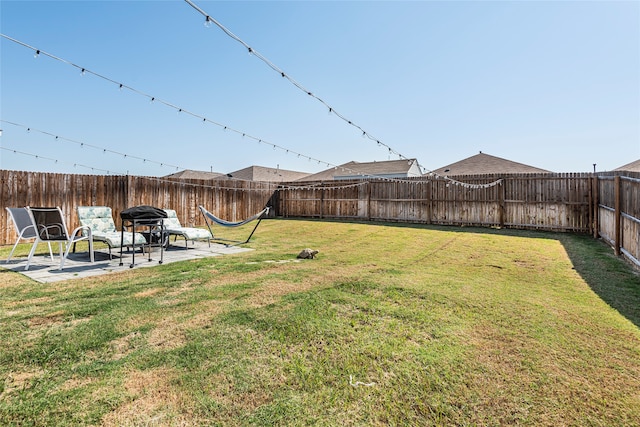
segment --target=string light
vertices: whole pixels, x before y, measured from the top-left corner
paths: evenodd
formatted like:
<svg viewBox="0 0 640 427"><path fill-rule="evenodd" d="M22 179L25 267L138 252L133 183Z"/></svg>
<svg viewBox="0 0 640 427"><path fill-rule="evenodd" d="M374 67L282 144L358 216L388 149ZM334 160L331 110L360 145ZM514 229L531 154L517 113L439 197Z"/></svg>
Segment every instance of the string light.
<svg viewBox="0 0 640 427"><path fill-rule="evenodd" d="M36 154L29 153L5 147L0 147L0 149L7 151L13 152L15 154L19 154L32 157L39 160L46 160L54 162L56 164L60 164L58 163L64 164L73 165L74 168L79 167L85 168L93 171L97 171L106 172L107 175L111 173L107 170L99 169L94 167L78 163L65 162L55 159L43 156Z"/></svg>
<svg viewBox="0 0 640 427"><path fill-rule="evenodd" d="M135 93L148 98L152 102L160 103L166 106L174 109L179 112L181 111L194 117L201 119L217 126L222 127L224 131L228 130L237 134L242 134L243 132L193 113L168 102L121 83L95 72L90 71L85 68L66 60L43 51L39 50L41 54L45 55L56 60L72 66L85 72L88 72L97 77L117 85L120 87L125 88ZM274 150L279 149L299 156L305 158L309 161L319 161L313 158L275 144L268 142L245 133L246 137L273 147ZM1 33L0 35L4 38L29 49L36 51L37 49L27 44L12 38Z"/></svg>
<svg viewBox="0 0 640 427"><path fill-rule="evenodd" d="M248 138L256 141L261 144L266 144L272 146L274 150L278 149L298 156L298 158L305 158L309 161L315 161L319 164L325 162L272 143L263 140L253 136L194 113L129 86L123 84L112 79L84 68L71 62L31 46L25 43L0 33L1 37L27 48L37 53L61 62L81 70L82 74L89 73L96 77L117 85L119 89L125 88L137 94L148 98L152 102L160 103L168 107L175 109L178 113L182 112L198 119L202 119L203 123L207 122L240 135L244 135ZM397 154L400 159L405 159L409 161L415 161L419 168L423 168L418 164L416 159L409 159L403 156L379 140L375 139L363 129L356 125L360 130L364 136L375 141L378 145L386 147L390 155ZM338 113L329 105L325 104L329 111L350 124L354 124ZM350 172L374 179L382 178L376 175L364 174L345 168ZM277 69L276 67L254 50L252 52L268 63L272 68ZM212 22L219 26L226 32L228 31L212 18L205 14L210 22ZM288 79L295 85L306 92L310 92L305 89L296 82L287 76ZM115 154L125 155L124 154L105 149L103 152L109 151ZM188 0L185 0L197 9L200 10ZM407 181L399 179L391 179L395 181ZM467 184L471 187L477 186L474 184ZM230 36L235 37L232 33L228 32ZM130 156L134 158L141 159L140 157ZM332 164L327 162L326 164L332 166ZM238 39L238 42L245 43ZM325 102L316 97L319 101ZM31 128L27 128L28 133ZM68 140L72 142L76 141Z"/></svg>
<svg viewBox="0 0 640 427"><path fill-rule="evenodd" d="M124 153L90 144L53 134L53 133L25 126L21 124L5 120L0 120L0 122L19 127L26 128L28 132L34 131L48 136L54 137L55 141L63 141L80 145L80 147L89 147L94 149L101 150L104 154L109 153L130 159L143 160L150 163L173 168L180 168L181 166L172 165L142 158L137 156L126 153Z"/></svg>
<svg viewBox="0 0 640 427"><path fill-rule="evenodd" d="M336 112L334 108L293 79L282 70L228 29L214 19L190 0L184 0L192 7L206 18L206 21L214 24L228 36L245 47L248 51L266 64L267 66L287 80L296 87L308 95L312 97L329 109L329 113L335 114L336 116L363 133L363 135L374 141L379 142L376 138L372 137L368 132L360 126L354 123L341 114ZM388 148L393 154L397 155L402 159L409 159L405 156L394 150L389 146L380 142L380 144Z"/></svg>

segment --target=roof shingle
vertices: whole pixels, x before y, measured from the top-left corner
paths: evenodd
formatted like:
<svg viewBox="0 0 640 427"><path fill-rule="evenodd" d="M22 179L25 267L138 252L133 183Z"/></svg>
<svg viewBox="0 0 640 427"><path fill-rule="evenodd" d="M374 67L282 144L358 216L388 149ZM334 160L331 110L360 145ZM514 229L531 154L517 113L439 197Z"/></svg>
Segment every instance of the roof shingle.
<svg viewBox="0 0 640 427"><path fill-rule="evenodd" d="M481 152L475 155L451 164L432 171L434 173L445 176L476 175L503 173L549 173L550 171L516 162L490 155Z"/></svg>
<svg viewBox="0 0 640 427"><path fill-rule="evenodd" d="M416 177L421 175L416 159L369 162L363 163L352 161L339 166L328 169L306 177L299 181L322 181L331 180L350 179L375 176L377 177L394 178Z"/></svg>

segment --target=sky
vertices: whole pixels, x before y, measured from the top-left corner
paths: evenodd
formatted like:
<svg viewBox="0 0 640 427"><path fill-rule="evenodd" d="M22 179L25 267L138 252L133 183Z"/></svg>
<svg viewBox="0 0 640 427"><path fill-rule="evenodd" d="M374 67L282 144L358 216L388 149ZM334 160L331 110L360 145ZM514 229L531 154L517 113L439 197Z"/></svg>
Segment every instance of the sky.
<svg viewBox="0 0 640 427"><path fill-rule="evenodd" d="M205 16L183 0L149 1L0 1L0 9L0 169L87 174L122 174L162 176L186 169L228 173L253 165L314 173L352 161L365 162L416 158L426 173L481 152L555 172L586 172L611 170L640 158L640 1L191 1L242 41L244 45L215 25L205 26ZM286 78L265 63L262 58L285 73Z"/></svg>

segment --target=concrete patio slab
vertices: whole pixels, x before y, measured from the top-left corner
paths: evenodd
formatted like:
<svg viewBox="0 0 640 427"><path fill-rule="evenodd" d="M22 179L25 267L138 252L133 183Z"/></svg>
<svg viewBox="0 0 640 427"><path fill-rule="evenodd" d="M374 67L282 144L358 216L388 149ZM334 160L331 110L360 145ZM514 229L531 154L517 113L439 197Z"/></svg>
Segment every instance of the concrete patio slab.
<svg viewBox="0 0 640 427"><path fill-rule="evenodd" d="M29 270L24 271L27 261L27 257L12 258L10 262L0 261L0 268L8 269L27 276L36 281L45 283L103 275L120 271L126 271L132 268L147 268L159 265L160 257L160 248L154 248L150 255L152 261L149 261L149 253L143 253L138 250L135 254L135 265L130 267L134 259L133 254L130 250L123 252L121 261L119 249L113 249L113 259L109 259L108 250L95 250L94 255L95 261L92 265L88 252L71 253L65 262L63 270L59 270L60 257L54 252L54 261L52 262L49 255L37 255L33 257ZM163 252L162 265L176 262L243 252L253 250L236 246L212 243L210 248L207 243L195 241L192 246L191 242L186 250L184 245L172 245Z"/></svg>

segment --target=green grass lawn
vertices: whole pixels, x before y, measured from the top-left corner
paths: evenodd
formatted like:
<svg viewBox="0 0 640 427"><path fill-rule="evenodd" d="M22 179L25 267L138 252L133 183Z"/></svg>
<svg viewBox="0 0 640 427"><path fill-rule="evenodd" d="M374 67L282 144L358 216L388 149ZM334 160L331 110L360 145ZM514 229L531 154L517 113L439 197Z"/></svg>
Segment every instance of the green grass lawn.
<svg viewBox="0 0 640 427"><path fill-rule="evenodd" d="M605 245L587 236L485 229L265 219L249 245L255 251L110 274L97 278L42 284L6 270L0 272L0 426L95 425L116 426L265 425L381 425L427 426L431 425L630 426L640 424L640 277ZM296 254L306 246L321 251L315 260L296 261ZM10 246L0 248L0 257L7 257Z"/></svg>

